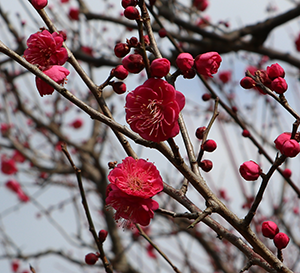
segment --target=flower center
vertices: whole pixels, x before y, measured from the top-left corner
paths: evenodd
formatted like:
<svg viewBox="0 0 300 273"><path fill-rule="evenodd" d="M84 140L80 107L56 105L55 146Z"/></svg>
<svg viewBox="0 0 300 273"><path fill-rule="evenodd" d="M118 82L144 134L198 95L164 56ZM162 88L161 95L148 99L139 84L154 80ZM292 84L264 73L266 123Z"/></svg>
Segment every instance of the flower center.
<svg viewBox="0 0 300 273"><path fill-rule="evenodd" d="M137 177L129 177L129 179L128 184L131 189L137 191L142 190L143 186L143 181L142 181Z"/></svg>

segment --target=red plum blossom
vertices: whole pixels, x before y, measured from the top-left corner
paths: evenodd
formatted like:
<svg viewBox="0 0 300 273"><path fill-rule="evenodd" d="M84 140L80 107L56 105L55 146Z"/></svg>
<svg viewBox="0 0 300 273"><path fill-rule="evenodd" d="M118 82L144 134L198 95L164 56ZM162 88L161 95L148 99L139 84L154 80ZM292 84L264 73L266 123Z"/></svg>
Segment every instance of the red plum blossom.
<svg viewBox="0 0 300 273"><path fill-rule="evenodd" d="M178 117L185 104L185 96L180 92L175 90L173 86L161 79L150 78L142 85L127 94L125 107L126 111L126 122L130 125L131 129L145 139L156 142L160 142L172 137L176 136L179 132Z"/></svg>

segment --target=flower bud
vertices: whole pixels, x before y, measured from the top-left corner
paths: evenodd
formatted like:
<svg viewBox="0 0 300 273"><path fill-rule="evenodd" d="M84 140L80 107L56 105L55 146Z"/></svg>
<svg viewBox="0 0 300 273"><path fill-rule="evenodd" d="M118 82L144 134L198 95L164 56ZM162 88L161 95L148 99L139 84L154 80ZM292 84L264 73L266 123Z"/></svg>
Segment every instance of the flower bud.
<svg viewBox="0 0 300 273"><path fill-rule="evenodd" d="M249 181L253 181L257 180L260 175L262 171L259 165L253 161L246 161L240 166L239 171L241 175L245 180Z"/></svg>
<svg viewBox="0 0 300 273"><path fill-rule="evenodd" d="M274 79L271 84L271 89L277 93L278 94L282 94L287 91L288 86L285 80L286 79L284 79L280 77L279 77L275 79Z"/></svg>
<svg viewBox="0 0 300 273"><path fill-rule="evenodd" d="M114 91L118 94L124 94L126 91L126 84L122 82L114 82L112 85Z"/></svg>
<svg viewBox="0 0 300 273"><path fill-rule="evenodd" d="M158 31L158 35L162 38L166 37L167 35L167 31L163 28Z"/></svg>
<svg viewBox="0 0 300 273"><path fill-rule="evenodd" d="M47 6L48 2L47 0L31 0L31 3L35 9L39 10L42 9Z"/></svg>
<svg viewBox="0 0 300 273"><path fill-rule="evenodd" d="M135 47L137 47L139 43L138 38L136 37L131 37L129 41L130 42L127 41L130 46Z"/></svg>
<svg viewBox="0 0 300 273"><path fill-rule="evenodd" d="M249 137L251 135L249 131L246 129L244 129L242 133L242 136L247 137Z"/></svg>
<svg viewBox="0 0 300 273"><path fill-rule="evenodd" d="M115 45L114 51L115 55L119 58L122 58L126 56L130 51L130 47L125 43L119 43Z"/></svg>
<svg viewBox="0 0 300 273"><path fill-rule="evenodd" d="M116 68L112 69L112 70L111 74L117 78L121 80L123 80L128 76L128 72L124 67L123 65L118 65Z"/></svg>
<svg viewBox="0 0 300 273"><path fill-rule="evenodd" d="M268 75L271 80L275 80L274 79L279 77L284 78L285 74L285 72L283 68L277 63L273 64L272 65L267 67L267 71L266 69Z"/></svg>
<svg viewBox="0 0 300 273"><path fill-rule="evenodd" d="M193 6L197 8L198 10L203 11L207 8L209 3L208 2L207 0L194 0L193 2Z"/></svg>
<svg viewBox="0 0 300 273"><path fill-rule="evenodd" d="M207 101L211 99L211 94L207 93L206 93L202 95L202 99L203 101Z"/></svg>
<svg viewBox="0 0 300 273"><path fill-rule="evenodd" d="M188 53L181 53L177 56L176 60L176 64L178 68L182 71L186 71L191 70L194 64L194 59L192 55Z"/></svg>
<svg viewBox="0 0 300 273"><path fill-rule="evenodd" d="M192 68L189 70L181 72L183 73L183 77L187 79L191 79L195 77L196 73L194 69Z"/></svg>
<svg viewBox="0 0 300 273"><path fill-rule="evenodd" d="M195 132L196 137L200 140L203 139L203 134L206 129L206 127L205 126L197 128L196 133Z"/></svg>
<svg viewBox="0 0 300 273"><path fill-rule="evenodd" d="M282 147L282 154L288 157L293 157L297 156L300 151L300 146L298 142L294 139L290 139L286 141L285 141Z"/></svg>
<svg viewBox="0 0 300 273"><path fill-rule="evenodd" d="M211 139L207 140L202 144L202 146L203 150L209 152L213 152L217 147L217 145L215 141Z"/></svg>
<svg viewBox="0 0 300 273"><path fill-rule="evenodd" d="M286 247L288 244L290 240L288 236L284 233L282 232L280 232L276 234L273 240L276 247L280 250Z"/></svg>
<svg viewBox="0 0 300 273"><path fill-rule="evenodd" d="M270 221L266 221L262 223L262 232L263 236L267 237L268 238L273 239L275 235L279 232L279 229L275 222Z"/></svg>
<svg viewBox="0 0 300 273"><path fill-rule="evenodd" d="M82 127L83 123L83 120L79 118L75 119L71 124L70 122L70 126L74 128L74 129L78 129Z"/></svg>
<svg viewBox="0 0 300 273"><path fill-rule="evenodd" d="M132 20L136 20L140 18L140 15L138 9L132 6L128 6L124 11L124 16L128 19Z"/></svg>
<svg viewBox="0 0 300 273"><path fill-rule="evenodd" d="M275 141L274 142L277 149L283 154L282 149L284 143L291 138L291 133L285 132L281 134L275 139Z"/></svg>
<svg viewBox="0 0 300 273"><path fill-rule="evenodd" d="M94 265L97 261L98 260L98 256L97 255L93 253L90 253L85 256L85 260L86 264L90 265Z"/></svg>
<svg viewBox="0 0 300 273"><path fill-rule="evenodd" d="M101 242L102 243L106 240L108 233L106 230L100 230L98 235L100 243Z"/></svg>
<svg viewBox="0 0 300 273"><path fill-rule="evenodd" d="M156 77L160 78L164 77L169 73L170 69L170 62L168 59L164 58L161 58L153 60L150 66L150 70L151 74L152 77Z"/></svg>
<svg viewBox="0 0 300 273"><path fill-rule="evenodd" d="M194 63L196 69L198 73L204 76L213 77L212 74L214 74L218 72L218 69L222 60L221 56L216 52L206 52L208 53L201 54L196 57Z"/></svg>
<svg viewBox="0 0 300 273"><path fill-rule="evenodd" d="M288 169L283 170L283 176L286 178L290 178L292 174L292 171L291 170L287 168Z"/></svg>
<svg viewBox="0 0 300 273"><path fill-rule="evenodd" d="M254 88L256 84L254 80L252 78L248 77L244 77L240 82L240 85L245 89L249 89Z"/></svg>
<svg viewBox="0 0 300 273"><path fill-rule="evenodd" d="M71 7L69 11L69 17L70 19L75 21L79 21L79 10L80 9L76 8Z"/></svg>
<svg viewBox="0 0 300 273"><path fill-rule="evenodd" d="M213 164L212 161L208 160L202 160L199 165L202 170L206 172L208 172L213 168Z"/></svg>
<svg viewBox="0 0 300 273"><path fill-rule="evenodd" d="M121 4L124 9L125 9L129 6L136 6L137 4L137 0L122 0Z"/></svg>
<svg viewBox="0 0 300 273"><path fill-rule="evenodd" d="M230 81L231 79L231 71L223 71L219 73L219 78L224 84Z"/></svg>
<svg viewBox="0 0 300 273"><path fill-rule="evenodd" d="M136 74L142 71L145 66L144 64L143 57L139 54L131 54L127 56L122 60L123 67L124 66L130 73L134 73Z"/></svg>

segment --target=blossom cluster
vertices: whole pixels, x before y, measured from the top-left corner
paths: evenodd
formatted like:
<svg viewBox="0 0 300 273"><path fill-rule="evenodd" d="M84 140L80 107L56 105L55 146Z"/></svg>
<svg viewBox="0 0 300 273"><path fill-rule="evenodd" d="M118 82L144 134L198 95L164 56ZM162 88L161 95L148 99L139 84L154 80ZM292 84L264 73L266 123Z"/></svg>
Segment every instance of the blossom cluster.
<svg viewBox="0 0 300 273"><path fill-rule="evenodd" d="M249 70L250 73L254 76L254 75L258 76L262 84L263 84L271 90L277 93L278 94L282 94L287 91L288 86L285 79L284 80L285 74L285 72L283 68L277 63L276 63L269 66L268 66L266 70L257 70L253 69L252 71ZM261 94L266 94L256 83L251 77L246 76L240 81L240 85L244 88L247 89L254 88L258 90Z"/></svg>
<svg viewBox="0 0 300 273"><path fill-rule="evenodd" d="M63 44L65 37L64 33L57 33L55 32L51 34L48 30L45 29L41 31L31 35L27 40L27 44L28 48L24 52L24 58L29 62L34 65L38 65L41 71L52 79L59 84L64 84L66 77L70 74L69 70L61 66L68 60L68 55L67 51L63 46ZM54 92L54 88L48 84L38 77L36 77L36 85L39 92L41 96L52 94Z"/></svg>
<svg viewBox="0 0 300 273"><path fill-rule="evenodd" d="M158 170L156 168L154 164L142 159L135 159L131 157L127 157L110 172L108 176L110 183L107 187L106 194L106 203L108 207L112 207L116 210L115 217L116 220L122 218L133 223L137 223L143 226L147 226L154 215L153 211L159 208L159 206L157 202L151 199L155 195L163 190L163 182Z"/></svg>

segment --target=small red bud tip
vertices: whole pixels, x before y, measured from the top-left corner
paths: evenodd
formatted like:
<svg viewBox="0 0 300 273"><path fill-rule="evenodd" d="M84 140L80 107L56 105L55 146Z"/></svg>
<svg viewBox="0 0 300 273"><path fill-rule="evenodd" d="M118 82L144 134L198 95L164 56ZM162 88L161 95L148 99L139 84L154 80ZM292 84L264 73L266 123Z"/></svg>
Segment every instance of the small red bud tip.
<svg viewBox="0 0 300 273"><path fill-rule="evenodd" d="M132 20L136 20L140 18L140 15L138 9L132 6L128 6L124 11L124 16L128 19Z"/></svg>
<svg viewBox="0 0 300 273"><path fill-rule="evenodd" d="M276 234L273 240L276 247L280 250L286 248L286 247L288 244L290 240L290 238L284 233L280 232Z"/></svg>
<svg viewBox="0 0 300 273"><path fill-rule="evenodd" d="M158 35L162 38L166 37L167 35L167 31L163 28L158 31Z"/></svg>
<svg viewBox="0 0 300 273"><path fill-rule="evenodd" d="M101 242L102 243L106 240L108 233L106 230L100 230L98 235L100 243Z"/></svg>
<svg viewBox="0 0 300 273"><path fill-rule="evenodd" d="M31 0L31 3L35 9L39 10L42 9L47 6L48 2L48 0Z"/></svg>
<svg viewBox="0 0 300 273"><path fill-rule="evenodd" d="M203 150L209 152L213 152L215 149L216 151L217 145L215 141L211 139L207 140L206 140L202 146Z"/></svg>
<svg viewBox="0 0 300 273"><path fill-rule="evenodd" d="M202 127L197 128L196 133L195 132L196 137L200 140L203 139L203 135L205 130L206 130L206 127L204 126Z"/></svg>
<svg viewBox="0 0 300 273"><path fill-rule="evenodd" d="M238 112L238 108L236 106L232 106L232 110L235 114L236 113Z"/></svg>
<svg viewBox="0 0 300 273"><path fill-rule="evenodd" d="M121 4L124 9L128 7L129 6L136 6L137 4L137 0L122 0Z"/></svg>
<svg viewBox="0 0 300 273"><path fill-rule="evenodd" d="M119 43L115 45L114 51L115 55L119 58L122 58L126 56L130 51L130 47L125 43Z"/></svg>
<svg viewBox="0 0 300 273"><path fill-rule="evenodd" d="M126 91L126 84L122 82L114 82L112 85L113 89L116 93L120 95L120 94L124 94Z"/></svg>
<svg viewBox="0 0 300 273"><path fill-rule="evenodd" d="M251 136L250 135L250 132L246 129L244 129L242 133L242 136L247 137Z"/></svg>
<svg viewBox="0 0 300 273"><path fill-rule="evenodd" d="M208 160L202 160L199 165L202 170L206 172L208 172L213 168L213 164L212 161Z"/></svg>
<svg viewBox="0 0 300 273"><path fill-rule="evenodd" d="M283 172L283 176L286 178L290 178L292 174L292 171L289 169L285 169Z"/></svg>
<svg viewBox="0 0 300 273"><path fill-rule="evenodd" d="M239 171L241 175L245 180L249 181L253 181L257 180L260 175L262 171L259 165L253 161L246 161L240 166Z"/></svg>
<svg viewBox="0 0 300 273"><path fill-rule="evenodd" d="M205 101L209 101L211 99L211 95L208 93L206 93L202 95L202 100Z"/></svg>
<svg viewBox="0 0 300 273"><path fill-rule="evenodd" d="M94 265L97 261L98 260L98 256L97 255L93 253L90 253L85 256L85 260L86 264L90 265Z"/></svg>
<svg viewBox="0 0 300 273"><path fill-rule="evenodd" d="M270 221L266 221L262 223L262 232L263 236L267 237L268 238L273 239L275 235L279 232L279 229L275 222Z"/></svg>
<svg viewBox="0 0 300 273"><path fill-rule="evenodd" d="M193 69L189 69L191 70L183 71L182 73L184 78L189 79L191 79L195 77L196 75L196 71Z"/></svg>
<svg viewBox="0 0 300 273"><path fill-rule="evenodd" d="M243 87L245 89L250 89L255 87L255 82L252 78L248 77L244 77L240 82L241 87Z"/></svg>

